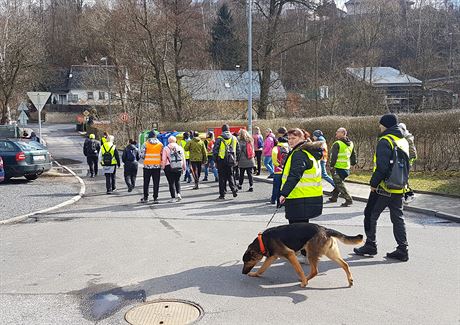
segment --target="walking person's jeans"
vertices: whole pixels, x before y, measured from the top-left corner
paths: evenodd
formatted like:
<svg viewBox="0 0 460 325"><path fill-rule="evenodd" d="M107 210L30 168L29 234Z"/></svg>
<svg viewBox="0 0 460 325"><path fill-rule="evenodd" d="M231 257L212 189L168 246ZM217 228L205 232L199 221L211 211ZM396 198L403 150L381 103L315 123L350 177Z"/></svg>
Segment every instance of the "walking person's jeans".
<svg viewBox="0 0 460 325"><path fill-rule="evenodd" d="M116 166L114 166L114 172L112 173L105 173L106 183L106 188L107 192L111 192L115 190L116 188Z"/></svg>
<svg viewBox="0 0 460 325"><path fill-rule="evenodd" d="M192 178L191 177L190 164L190 160L188 159L186 159L186 169L184 177L184 181L186 181L186 179L189 183L190 182Z"/></svg>
<svg viewBox="0 0 460 325"><path fill-rule="evenodd" d="M282 175L281 173L279 174L274 174L273 183L272 194L270 202L273 203L277 202L277 206L279 206L280 188L281 190L282 180Z"/></svg>
<svg viewBox="0 0 460 325"><path fill-rule="evenodd" d="M124 166L124 176L125 182L128 188L129 189L133 189L135 186L136 179L138 170L138 166L137 162L126 162Z"/></svg>
<svg viewBox="0 0 460 325"><path fill-rule="evenodd" d="M323 160L320 161L321 169L321 173L322 179L326 180L326 181L334 187L335 187L335 184L332 178L327 174L326 165L327 162Z"/></svg>
<svg viewBox="0 0 460 325"><path fill-rule="evenodd" d="M202 162L200 161L192 161L190 167L192 175L194 179L195 184L198 184L201 176Z"/></svg>
<svg viewBox="0 0 460 325"><path fill-rule="evenodd" d="M262 154L262 150L256 150L255 152L257 164L257 168L255 172L258 174L256 175L260 175L261 170Z"/></svg>
<svg viewBox="0 0 460 325"><path fill-rule="evenodd" d="M173 172L171 169L170 165L166 165L164 170L168 182L171 198L175 198L176 197L176 193L179 194L181 193L180 180L180 178L182 173L180 172Z"/></svg>
<svg viewBox="0 0 460 325"><path fill-rule="evenodd" d="M87 156L87 163L89 167L90 174L91 176L96 175L97 177L98 171L98 156Z"/></svg>
<svg viewBox="0 0 460 325"><path fill-rule="evenodd" d="M143 194L145 199L147 199L149 195L149 190L150 180L152 177L153 181L153 197L155 201L158 197L159 190L160 174L161 169L160 168L156 168L150 169L144 168L143 171Z"/></svg>
<svg viewBox="0 0 460 325"><path fill-rule="evenodd" d="M264 157L264 164L266 168L270 175L274 174L274 169L273 165L272 158L271 156L268 156Z"/></svg>
<svg viewBox="0 0 460 325"><path fill-rule="evenodd" d="M229 166L220 166L218 167L219 187L219 193L220 197L224 197L225 195L225 190L227 182L228 182L230 188L232 192L232 193L236 191L233 174L233 167Z"/></svg>
<svg viewBox="0 0 460 325"><path fill-rule="evenodd" d="M253 174L252 176L253 168L251 167L247 168L239 168L239 184L240 186L243 184L244 178L245 171L248 177L249 186L252 187L253 187Z"/></svg>
<svg viewBox="0 0 460 325"><path fill-rule="evenodd" d="M204 172L205 174L205 179L207 179L209 174L209 169L211 169L212 173L213 173L216 180L218 179L218 172L215 163L214 159L212 156L208 156L208 161L206 165L205 166Z"/></svg>

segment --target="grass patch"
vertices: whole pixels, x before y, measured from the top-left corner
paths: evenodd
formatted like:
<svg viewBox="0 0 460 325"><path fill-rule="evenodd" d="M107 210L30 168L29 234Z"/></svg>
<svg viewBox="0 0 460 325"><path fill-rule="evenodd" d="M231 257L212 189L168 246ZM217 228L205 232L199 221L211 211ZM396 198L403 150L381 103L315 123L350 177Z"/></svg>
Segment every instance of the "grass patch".
<svg viewBox="0 0 460 325"><path fill-rule="evenodd" d="M419 171L410 173L410 185L413 190L417 191L422 191L440 194L446 194L458 196L460 197L460 172L456 171L422 172ZM369 171L353 171L347 180L361 183L368 184L372 173Z"/></svg>

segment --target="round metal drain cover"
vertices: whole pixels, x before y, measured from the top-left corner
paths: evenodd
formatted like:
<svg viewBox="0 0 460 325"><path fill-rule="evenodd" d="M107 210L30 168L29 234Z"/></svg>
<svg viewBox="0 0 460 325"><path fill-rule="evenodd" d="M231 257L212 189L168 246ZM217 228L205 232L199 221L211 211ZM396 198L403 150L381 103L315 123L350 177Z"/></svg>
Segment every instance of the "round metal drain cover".
<svg viewBox="0 0 460 325"><path fill-rule="evenodd" d="M133 325L179 325L190 324L199 320L203 316L203 311L201 307L193 302L182 300L154 300L132 308L124 315L127 322Z"/></svg>

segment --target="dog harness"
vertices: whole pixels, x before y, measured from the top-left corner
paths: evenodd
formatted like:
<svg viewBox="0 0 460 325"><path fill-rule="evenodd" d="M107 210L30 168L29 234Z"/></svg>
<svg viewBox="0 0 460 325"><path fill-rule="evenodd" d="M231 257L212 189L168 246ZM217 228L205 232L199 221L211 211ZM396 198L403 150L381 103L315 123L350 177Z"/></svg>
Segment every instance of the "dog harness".
<svg viewBox="0 0 460 325"><path fill-rule="evenodd" d="M262 238L262 234L260 231L258 234L258 240L260 248L262 254L265 255L266 251Z"/></svg>

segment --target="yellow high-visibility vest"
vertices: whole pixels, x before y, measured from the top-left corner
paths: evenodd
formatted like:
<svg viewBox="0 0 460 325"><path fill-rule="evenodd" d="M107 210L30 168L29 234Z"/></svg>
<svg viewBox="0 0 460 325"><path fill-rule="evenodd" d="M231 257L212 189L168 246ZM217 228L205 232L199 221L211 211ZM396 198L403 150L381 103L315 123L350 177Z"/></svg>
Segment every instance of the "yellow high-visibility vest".
<svg viewBox="0 0 460 325"><path fill-rule="evenodd" d="M228 146L232 145L233 149L233 151L235 154L236 156L236 148L237 144L236 141L237 141L235 137L232 135L233 136L229 139L227 139L227 140L220 136L218 137L222 139L222 140L220 143L219 149L219 153L218 155L220 159L224 159L225 157L226 150L226 146Z"/></svg>
<svg viewBox="0 0 460 325"><path fill-rule="evenodd" d="M321 180L321 169L320 162L313 157L308 151L302 150L312 162L312 168L305 170L301 178L295 187L290 193L286 199L292 199L323 196L323 190ZM291 162L294 152L300 149L295 149L293 153L289 156L286 162L283 170L282 179L282 188L287 180L290 170Z"/></svg>
<svg viewBox="0 0 460 325"><path fill-rule="evenodd" d="M350 142L350 145L346 145L344 142L339 140L339 141L334 142L333 146L336 142L339 146L339 148L337 158L335 165L333 166L334 168L343 169L350 169L351 165L350 160L351 155L353 151L354 146L353 142Z"/></svg>

